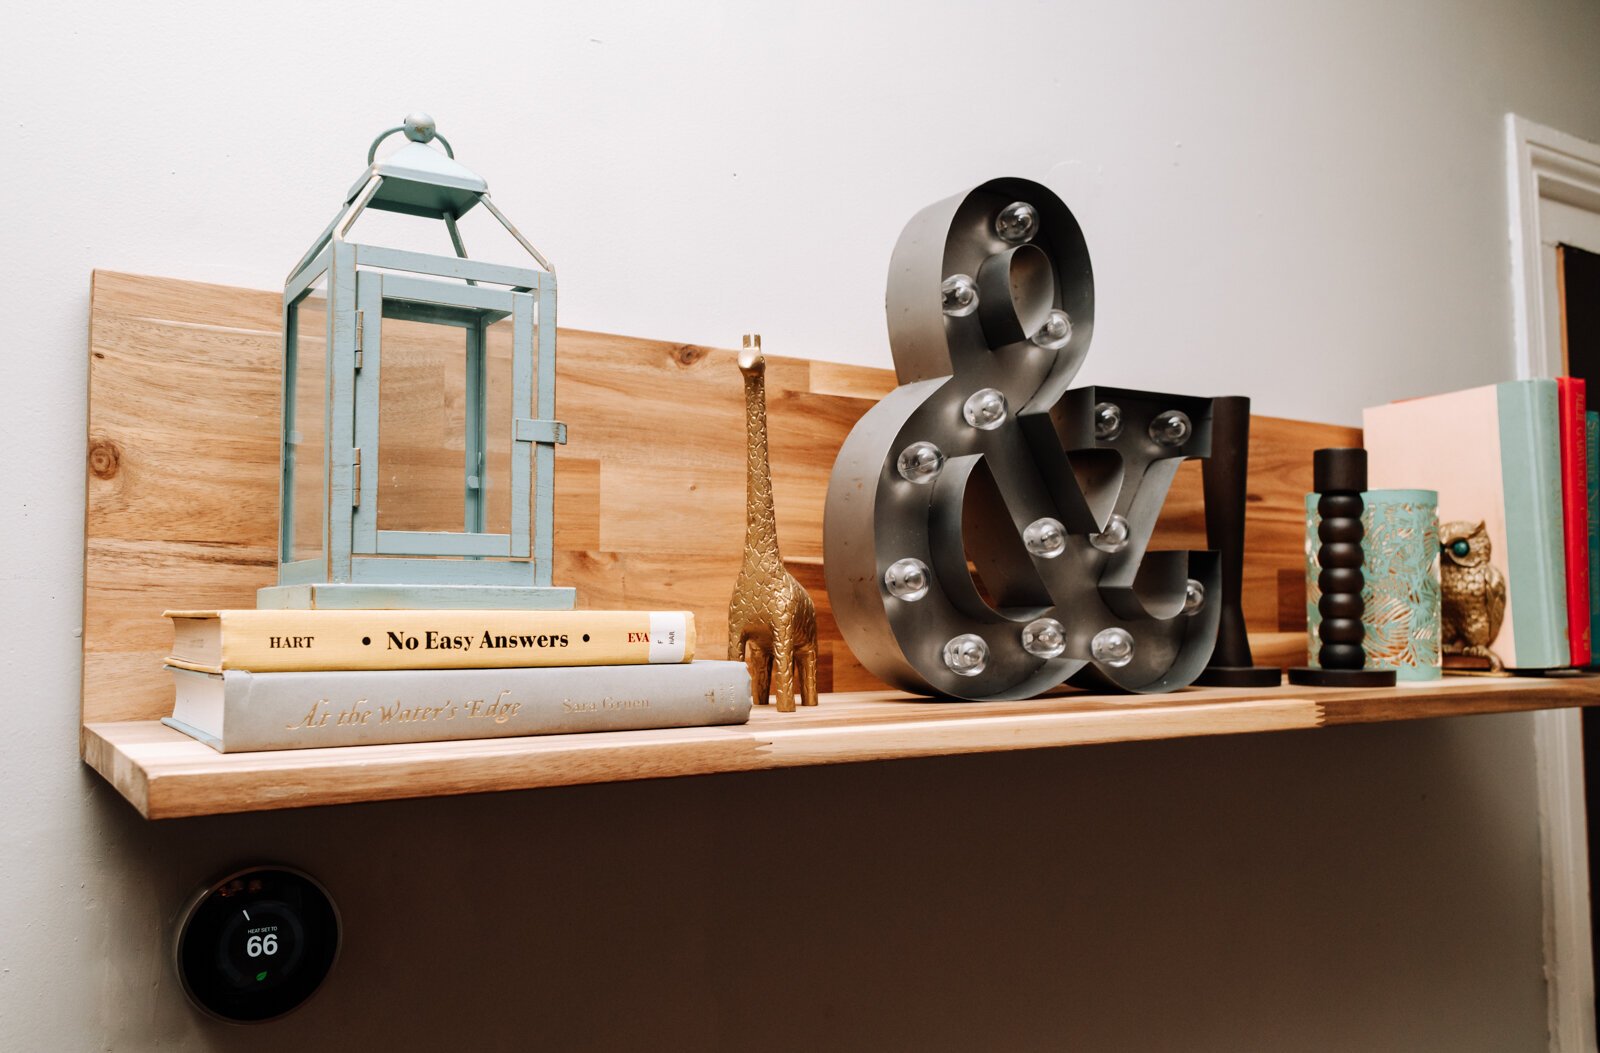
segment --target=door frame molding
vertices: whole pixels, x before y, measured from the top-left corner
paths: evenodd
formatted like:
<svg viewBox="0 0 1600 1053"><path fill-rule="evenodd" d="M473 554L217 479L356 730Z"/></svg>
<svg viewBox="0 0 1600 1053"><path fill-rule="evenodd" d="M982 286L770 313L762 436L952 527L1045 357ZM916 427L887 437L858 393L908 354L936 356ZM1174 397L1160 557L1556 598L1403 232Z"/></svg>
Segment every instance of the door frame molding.
<svg viewBox="0 0 1600 1053"><path fill-rule="evenodd" d="M1551 1053L1591 1053L1596 1050L1595 982L1591 933L1581 710L1543 710L1535 715L1534 737L1537 765L1544 918L1544 948ZM1600 216L1600 146L1508 113L1506 123L1514 334L1518 377L1552 377L1564 372L1555 232L1548 221L1550 201Z"/></svg>
<svg viewBox="0 0 1600 1053"><path fill-rule="evenodd" d="M1506 120L1514 324L1518 371L1520 377L1554 377L1564 369L1559 343L1560 305L1555 298L1554 249L1555 240L1548 230L1542 202L1554 202L1600 216L1600 146L1508 113Z"/></svg>

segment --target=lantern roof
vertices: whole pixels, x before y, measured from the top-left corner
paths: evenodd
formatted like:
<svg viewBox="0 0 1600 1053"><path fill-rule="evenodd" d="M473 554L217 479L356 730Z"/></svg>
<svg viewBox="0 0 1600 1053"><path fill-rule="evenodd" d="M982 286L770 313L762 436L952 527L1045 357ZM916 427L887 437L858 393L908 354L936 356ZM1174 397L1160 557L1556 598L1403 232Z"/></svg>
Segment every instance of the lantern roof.
<svg viewBox="0 0 1600 1053"><path fill-rule="evenodd" d="M332 241L342 241L364 209L372 208L443 220L459 258L467 256L455 220L480 202L545 271L554 276L554 267L501 212L490 197L486 181L456 160L449 142L438 132L433 118L419 111L407 116L403 124L383 131L370 145L367 158L368 166L351 188L339 212L290 272L287 282L292 283ZM402 131L410 142L382 160L376 160L376 151L385 138ZM429 145L437 139L444 152Z"/></svg>
<svg viewBox="0 0 1600 1053"><path fill-rule="evenodd" d="M438 134L432 118L422 113L413 113L406 118L405 123L381 133L369 148L368 167L350 188L346 201L352 202L374 176L382 176L382 182L367 207L432 218L458 217L473 207L488 190L486 181L455 159L447 140ZM404 133L411 142L381 160L375 160L377 146L396 131ZM430 145L435 138L444 146L444 153Z"/></svg>

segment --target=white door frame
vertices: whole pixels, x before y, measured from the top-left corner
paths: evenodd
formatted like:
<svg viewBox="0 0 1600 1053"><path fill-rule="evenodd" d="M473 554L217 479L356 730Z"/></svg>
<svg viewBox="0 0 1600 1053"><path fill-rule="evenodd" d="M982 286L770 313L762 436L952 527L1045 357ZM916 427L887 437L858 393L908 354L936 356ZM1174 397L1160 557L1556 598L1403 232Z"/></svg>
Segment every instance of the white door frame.
<svg viewBox="0 0 1600 1053"><path fill-rule="evenodd" d="M1509 113L1506 120L1513 297L1518 376L1551 377L1564 373L1556 246L1564 241L1600 252L1600 244L1588 244L1600 229L1600 147ZM1589 880L1580 710L1543 710L1534 717L1543 878L1545 963L1551 1050L1555 1053L1596 1052L1595 983L1590 923Z"/></svg>

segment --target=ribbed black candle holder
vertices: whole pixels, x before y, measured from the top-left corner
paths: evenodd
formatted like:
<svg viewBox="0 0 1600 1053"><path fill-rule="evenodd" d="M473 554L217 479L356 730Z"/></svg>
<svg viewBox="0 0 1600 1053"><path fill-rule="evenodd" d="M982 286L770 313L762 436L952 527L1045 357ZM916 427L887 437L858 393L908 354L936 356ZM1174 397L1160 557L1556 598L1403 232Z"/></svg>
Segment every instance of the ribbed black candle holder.
<svg viewBox="0 0 1600 1053"><path fill-rule="evenodd" d="M1319 562L1320 668L1298 667L1288 670L1290 683L1306 686L1366 687L1394 686L1396 671L1365 668L1363 612L1363 501L1360 493L1367 487L1366 450L1359 448L1331 448L1314 451L1314 485L1319 497Z"/></svg>
<svg viewBox="0 0 1600 1053"><path fill-rule="evenodd" d="M1225 396L1212 399L1211 455L1202 463L1207 546L1220 554L1221 588L1218 638L1211 660L1196 681L1200 685L1261 688L1281 685L1282 671L1276 667L1254 667L1242 605L1242 583L1247 495L1250 400L1242 396Z"/></svg>

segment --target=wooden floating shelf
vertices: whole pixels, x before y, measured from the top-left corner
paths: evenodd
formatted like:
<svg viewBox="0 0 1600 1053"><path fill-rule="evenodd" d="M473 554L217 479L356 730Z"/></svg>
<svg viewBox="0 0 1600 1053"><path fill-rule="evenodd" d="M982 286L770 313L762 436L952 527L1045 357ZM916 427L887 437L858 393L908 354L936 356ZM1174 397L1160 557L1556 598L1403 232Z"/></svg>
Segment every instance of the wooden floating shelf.
<svg viewBox="0 0 1600 1053"><path fill-rule="evenodd" d="M153 819L890 759L1252 732L1600 704L1600 678L1470 679L1375 691L1289 688L1249 692L1199 688L1159 697L1069 695L1018 703L937 703L888 691L852 658L833 620L821 571L821 514L830 465L853 423L896 384L891 371L768 356L767 383L779 532L790 566L817 600L827 693L817 709L784 715L760 706L747 726L222 755L158 722L172 707L172 683L160 666L173 638L162 609L253 606L256 588L272 582L278 485L281 295L98 271L91 296L81 755L145 816ZM556 461L556 582L577 586L582 607L696 610L702 654L723 653L728 599L741 561L745 493L742 385L732 351L564 330L557 379L570 440ZM1359 430L1256 416L1251 434L1245 611L1258 663L1292 665L1304 661L1304 505L1314 448L1360 444ZM1155 548L1205 547L1198 464L1180 469L1156 529ZM673 456L665 458L639 435L673 435ZM406 389L436 402L443 380ZM696 406L694 427L684 424L684 405Z"/></svg>
<svg viewBox="0 0 1600 1053"><path fill-rule="evenodd" d="M889 691L824 695L818 708L785 715L761 706L745 726L569 735L230 754L218 752L153 720L89 723L83 726L83 757L147 818L156 819L895 759L1242 733L1313 729L1327 726L1600 705L1600 676L1458 680L1377 690L1310 689L1286 686L1264 692L1198 688L1161 696L1068 695L1015 703L937 703Z"/></svg>

